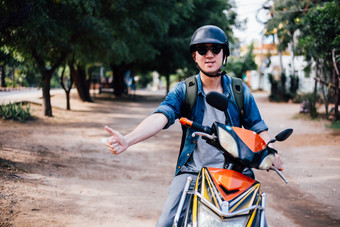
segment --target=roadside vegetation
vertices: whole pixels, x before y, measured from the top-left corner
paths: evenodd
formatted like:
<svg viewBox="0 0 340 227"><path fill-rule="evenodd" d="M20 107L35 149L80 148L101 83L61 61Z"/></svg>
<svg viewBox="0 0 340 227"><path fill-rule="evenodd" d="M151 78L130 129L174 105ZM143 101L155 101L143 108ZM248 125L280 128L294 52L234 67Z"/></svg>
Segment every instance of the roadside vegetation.
<svg viewBox="0 0 340 227"><path fill-rule="evenodd" d="M258 66L255 62L253 43L247 47L248 51L241 52L240 42L233 34L233 29L244 29L244 22L238 19L235 0L183 0L169 1L157 0L149 2L135 0L127 1L94 0L88 1L77 0L69 1L32 0L24 1L2 0L0 4L0 87L30 86L42 88L43 112L44 116L53 116L52 112L50 88L61 87L65 90L67 109L71 109L69 98L70 90L75 87L81 100L85 102L92 102L90 89L99 84L103 84L112 90L115 97L124 95L133 87L145 87L151 79L154 72L159 74L168 92L174 77L179 80L194 74L197 70L188 51L188 44L195 29L205 24L213 24L219 26L226 32L232 53L228 60L227 74L244 79L248 70L258 70L271 64L270 55L265 60L265 65ZM291 53L291 74L285 71L286 65L280 64L280 78L269 77L272 85L270 99L277 102L298 101L308 103L311 117L317 116L316 106L319 102L323 103L327 119L339 120L339 107L340 17L340 6L337 0L318 1L314 0L275 0L265 2L262 8L269 16L264 22L265 26L264 37L273 39L280 57L286 52ZM300 81L296 74L294 63L295 56L304 56L307 64L304 71L307 77L315 78L314 92L303 100L299 98Z"/></svg>
<svg viewBox="0 0 340 227"><path fill-rule="evenodd" d="M278 44L278 51L282 54L288 47L292 54L291 66L293 70L289 76L282 73L280 78L276 80L272 77L269 78L272 86L270 98L275 101L286 101L301 102L305 112L308 112L313 119L320 116L317 112L317 105L321 103L324 106L325 118L330 120L335 124L340 118L339 110L340 94L340 76L339 72L340 56L340 6L338 1L313 1L305 0L301 1L289 0L274 0L272 5L266 8L270 13L271 17L266 24L266 35L271 36ZM294 59L296 55L304 56L307 63L304 71L307 77L313 76L315 81L313 92L308 94L298 94L299 84L298 79L294 73Z"/></svg>
<svg viewBox="0 0 340 227"><path fill-rule="evenodd" d="M12 120L24 122L30 119L31 119L30 107L29 103L28 105L23 105L23 103L9 103L11 104L4 105L0 105L0 118L4 119L5 120Z"/></svg>

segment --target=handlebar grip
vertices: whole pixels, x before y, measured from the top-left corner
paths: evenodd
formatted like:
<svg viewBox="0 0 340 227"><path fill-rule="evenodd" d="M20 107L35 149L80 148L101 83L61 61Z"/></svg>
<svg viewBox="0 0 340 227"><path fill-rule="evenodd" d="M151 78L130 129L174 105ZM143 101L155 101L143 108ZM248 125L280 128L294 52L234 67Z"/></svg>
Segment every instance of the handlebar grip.
<svg viewBox="0 0 340 227"><path fill-rule="evenodd" d="M192 128L198 131L208 133L206 134L211 134L211 128L209 127L203 126L200 124L183 117L181 118L179 119L181 120L179 120L182 125L186 127Z"/></svg>
<svg viewBox="0 0 340 227"><path fill-rule="evenodd" d="M184 117L182 117L182 119L181 117L179 121L183 126L191 128L193 121L190 120Z"/></svg>

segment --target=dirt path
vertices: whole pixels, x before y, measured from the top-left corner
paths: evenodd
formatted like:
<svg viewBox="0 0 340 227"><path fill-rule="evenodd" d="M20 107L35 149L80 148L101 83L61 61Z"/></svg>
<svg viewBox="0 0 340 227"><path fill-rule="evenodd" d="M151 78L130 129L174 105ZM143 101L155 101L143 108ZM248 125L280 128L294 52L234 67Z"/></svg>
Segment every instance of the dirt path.
<svg viewBox="0 0 340 227"><path fill-rule="evenodd" d="M131 130L159 104L161 98L157 96L148 96L146 100L138 96L136 100L118 100L106 99L104 95L96 98L95 103L82 103L73 98L71 102L72 112L64 110L65 102L63 95L56 95L52 100L54 118L42 118L40 106L32 105L36 120L25 123L0 121L0 226L154 226L160 214L167 195L167 190L174 173L180 139L180 128L178 124L148 140L132 147L122 155L114 156L107 151L103 141L108 135L103 128L106 123L124 134ZM262 94L255 94L264 118L271 128L270 132L274 135L283 129L289 127L294 128L294 134L287 142L277 145L286 162L285 174L289 181L288 186L273 172L257 172L257 179L263 182L262 189L268 193L268 221L271 226L340 226L340 134L325 128L323 122L312 122L292 119L293 115L299 111L299 104L271 104L266 101L266 96Z"/></svg>

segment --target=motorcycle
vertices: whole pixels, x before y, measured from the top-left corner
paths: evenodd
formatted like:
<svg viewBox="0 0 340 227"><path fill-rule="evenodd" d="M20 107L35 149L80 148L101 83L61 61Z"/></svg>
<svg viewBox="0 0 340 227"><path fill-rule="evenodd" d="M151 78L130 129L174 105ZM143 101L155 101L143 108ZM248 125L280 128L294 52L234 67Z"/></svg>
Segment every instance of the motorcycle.
<svg viewBox="0 0 340 227"><path fill-rule="evenodd" d="M203 167L199 173L193 190L189 190L192 178L188 177L174 220L173 226L177 227L183 208L186 199L189 199L183 219L182 226L186 227L209 226L240 226L254 227L266 225L265 215L266 201L266 193L260 191L260 187L261 183L250 177L245 175L243 171L247 168L255 168L263 170L274 170L287 184L288 182L282 173L272 165L274 160L274 156L277 151L268 145L277 141L284 141L292 134L293 130L289 129L284 130L267 143L255 132L242 128L229 126L216 121L211 127L201 125L186 118L181 118L180 123L185 126L193 128L195 131L192 136L201 136L208 143L220 149L224 153L225 159L225 168L221 169L217 168ZM212 106L222 111L226 110L228 106L228 99L222 94L215 92L210 92L206 98L207 102Z"/></svg>

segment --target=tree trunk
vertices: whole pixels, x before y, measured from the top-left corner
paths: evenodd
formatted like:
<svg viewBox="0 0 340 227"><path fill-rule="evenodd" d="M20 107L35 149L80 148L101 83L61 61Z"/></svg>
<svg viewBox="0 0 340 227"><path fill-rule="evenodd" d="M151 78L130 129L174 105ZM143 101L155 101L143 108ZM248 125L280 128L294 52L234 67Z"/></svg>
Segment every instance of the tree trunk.
<svg viewBox="0 0 340 227"><path fill-rule="evenodd" d="M68 55L66 52L61 54L61 55L51 67L50 69L46 70L46 65L44 61L44 58L38 55L34 49L32 51L32 55L36 62L38 66L40 72L42 76L42 85L43 99L43 103L42 108L43 106L43 112L45 116L52 116L52 109L50 97L50 83L52 76L53 72L58 68Z"/></svg>
<svg viewBox="0 0 340 227"><path fill-rule="evenodd" d="M287 81L286 77L287 78L285 74L286 73L281 73L280 82L281 86L280 87L280 101L283 102L281 101L286 101L286 79Z"/></svg>
<svg viewBox="0 0 340 227"><path fill-rule="evenodd" d="M53 116L52 113L52 109L50 97L50 81L52 76L52 72L48 71L45 71L43 77L43 81L42 90L43 94L42 107L44 116L49 116L49 117Z"/></svg>
<svg viewBox="0 0 340 227"><path fill-rule="evenodd" d="M328 120L329 116L329 102L330 102L329 98L329 94L330 92L328 86L324 83L321 83L323 99L324 99L324 104L326 117ZM321 70L320 73L322 77L323 81L327 82L326 83L330 83L330 79L327 80L327 75L326 75L328 71L327 72L327 68L323 65L320 69Z"/></svg>
<svg viewBox="0 0 340 227"><path fill-rule="evenodd" d="M14 89L15 85L15 77L14 79L15 73L15 66L12 66L12 74L11 72L12 76L12 86Z"/></svg>
<svg viewBox="0 0 340 227"><path fill-rule="evenodd" d="M170 90L170 75L166 75L166 94L168 94Z"/></svg>
<svg viewBox="0 0 340 227"><path fill-rule="evenodd" d="M5 67L3 64L1 67L0 65L1 70L0 68L0 87L6 87L5 76Z"/></svg>
<svg viewBox="0 0 340 227"><path fill-rule="evenodd" d="M262 35L261 38L261 43L260 58L260 63L258 67L259 81L258 89L261 90L263 89L262 82L263 78L263 74L262 67L264 55L263 53L263 49L264 35ZM274 38L273 41L274 43Z"/></svg>
<svg viewBox="0 0 340 227"><path fill-rule="evenodd" d="M113 93L117 96L119 96L119 97L123 95L127 88L127 87L124 81L124 76L125 72L131 67L128 65L122 64L117 66L117 65L112 64L110 65L112 72L113 70L113 89L114 89Z"/></svg>
<svg viewBox="0 0 340 227"><path fill-rule="evenodd" d="M66 108L67 110L71 110L70 107L70 91L67 91L66 94L67 105Z"/></svg>
<svg viewBox="0 0 340 227"><path fill-rule="evenodd" d="M317 85L318 81L316 80L315 79L314 90L313 98L310 110L310 115L312 118L316 117L317 113L316 107L317 95ZM315 78L318 78L318 71L319 63L318 59L316 59L315 64Z"/></svg>
<svg viewBox="0 0 340 227"><path fill-rule="evenodd" d="M340 90L339 88L340 84L339 82L340 78L340 74L339 70L338 65L335 59L335 49L332 49L332 57L333 65L335 73L335 100L334 115L333 122L339 120L339 112L338 108L340 100Z"/></svg>
<svg viewBox="0 0 340 227"><path fill-rule="evenodd" d="M74 79L74 82L78 92L79 96L83 102L92 102L89 91L89 84L87 80L86 79L86 74L85 67L83 66L77 65L77 69L75 69L73 64L69 64L71 75Z"/></svg>
<svg viewBox="0 0 340 227"><path fill-rule="evenodd" d="M335 75L335 92L334 94L335 98L334 115L333 122L339 120L339 115L338 117L339 113L338 110L340 94L339 89L340 91L339 86L339 75Z"/></svg>
<svg viewBox="0 0 340 227"><path fill-rule="evenodd" d="M74 81L71 73L70 76L70 80L68 84L67 82L66 86L64 82L64 78L66 66L65 64L60 78L60 83L66 94L66 101L67 103L66 108L67 110L71 110L70 107L70 92Z"/></svg>

